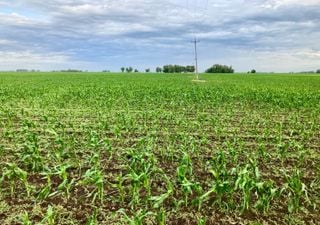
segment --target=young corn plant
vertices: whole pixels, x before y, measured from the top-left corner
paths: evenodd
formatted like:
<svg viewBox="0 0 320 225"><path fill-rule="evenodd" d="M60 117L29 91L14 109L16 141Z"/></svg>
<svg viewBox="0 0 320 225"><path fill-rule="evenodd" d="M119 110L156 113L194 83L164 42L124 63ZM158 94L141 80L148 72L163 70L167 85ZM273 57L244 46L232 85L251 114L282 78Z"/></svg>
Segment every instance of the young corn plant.
<svg viewBox="0 0 320 225"><path fill-rule="evenodd" d="M228 161L226 155L224 151L220 151L209 161L210 167L209 172L213 175L213 179L210 183L210 187L209 190L201 195L195 200L198 205L198 210L200 211L204 202L209 200L212 195L214 195L214 204L218 206L219 208L224 209L228 209L234 205L232 196L233 192L234 186L233 174L235 173L235 168L229 169L227 166ZM229 146L228 148L234 149Z"/></svg>
<svg viewBox="0 0 320 225"><path fill-rule="evenodd" d="M179 166L178 166L176 174L177 176L177 180L181 188L184 195L184 202L185 206L188 206L189 202L189 196L194 192L192 191L201 192L201 187L199 183L193 181L193 175L191 159L187 152L182 153L184 154Z"/></svg>
<svg viewBox="0 0 320 225"><path fill-rule="evenodd" d="M89 159L89 163L92 167L99 168L100 168L100 152L96 152L92 153L92 154Z"/></svg>
<svg viewBox="0 0 320 225"><path fill-rule="evenodd" d="M266 214L269 211L271 202L274 198L279 197L280 193L279 189L276 187L272 181L263 181L256 183L256 190L255 195L256 193L257 200L254 206L257 209L261 211Z"/></svg>
<svg viewBox="0 0 320 225"><path fill-rule="evenodd" d="M16 179L17 180L21 181L24 185L25 189L27 193L27 196L30 196L30 188L29 184L27 180L28 173L20 168L14 163L6 163L4 170L0 179L0 184L2 184L6 179L9 183L10 181L10 191L11 195L14 195L16 183Z"/></svg>
<svg viewBox="0 0 320 225"><path fill-rule="evenodd" d="M203 217L201 217L197 219L197 225L206 225L206 219Z"/></svg>
<svg viewBox="0 0 320 225"><path fill-rule="evenodd" d="M57 192L63 191L64 192L67 199L71 198L70 197L70 191L73 186L75 179L69 179L69 175L67 171L73 165L69 164L62 164L64 165L57 166L55 170L57 171L53 174L56 175L60 176L58 177L63 181L58 185L57 189Z"/></svg>
<svg viewBox="0 0 320 225"><path fill-rule="evenodd" d="M89 139L88 143L91 147L95 148L99 147L100 144L104 142L102 141L101 141L96 131L90 131L89 134Z"/></svg>
<svg viewBox="0 0 320 225"><path fill-rule="evenodd" d="M181 187L185 197L185 203L187 207L188 197L188 195L193 192L191 188L192 184L188 179L187 177L188 167L186 165L182 165L177 168L177 179Z"/></svg>
<svg viewBox="0 0 320 225"><path fill-rule="evenodd" d="M41 154L38 142L38 137L33 133L28 133L27 135L27 139L22 152L22 162L32 170L32 171L37 172L42 170L44 166L44 160Z"/></svg>
<svg viewBox="0 0 320 225"><path fill-rule="evenodd" d="M55 225L56 223L56 216L57 218L56 212L55 212L53 207L50 204L47 209L46 215L45 216L41 222L42 223L48 225Z"/></svg>
<svg viewBox="0 0 320 225"><path fill-rule="evenodd" d="M120 209L118 212L122 214L124 216L124 220L125 220L127 224L132 225L143 225L143 223L144 219L150 215L154 215L153 214L152 212L148 212L141 210L138 211L134 213L134 215L130 217L131 216L128 216L124 209Z"/></svg>
<svg viewBox="0 0 320 225"><path fill-rule="evenodd" d="M293 175L286 175L286 179L287 181L284 188L288 193L287 195L288 203L288 210L290 213L298 211L298 210L302 204L303 200L304 201L309 204L311 204L311 202L308 195L308 191L307 187L302 181L301 171L297 169L295 169L293 173Z"/></svg>
<svg viewBox="0 0 320 225"><path fill-rule="evenodd" d="M101 204L103 204L104 196L104 178L103 171L96 167L91 167L93 168L88 169L84 175L83 176L81 183L83 184L90 185L91 185L95 188L89 193L88 197L92 197L92 203L94 203L98 197L99 201L100 199Z"/></svg>
<svg viewBox="0 0 320 225"><path fill-rule="evenodd" d="M130 181L131 185L131 190L130 190L132 198L131 202L130 203L131 206L134 207L138 204L140 203L140 192L142 189L144 184L149 184L149 177L147 173L143 172L138 173L132 169L131 169L129 173L125 176L125 179Z"/></svg>
<svg viewBox="0 0 320 225"><path fill-rule="evenodd" d="M213 194L214 194L215 198L214 203L222 209L228 209L233 206L233 200L232 196L234 187L233 188L234 183L233 178L232 180L231 173L235 173L233 168L229 174L229 172L225 167L225 170L217 170L211 169L210 172L213 176L214 179L211 184L210 189L206 192L204 193L195 200L195 202L198 206L198 211L200 211L204 202L208 201ZM224 201L222 200L225 199Z"/></svg>
<svg viewBox="0 0 320 225"><path fill-rule="evenodd" d="M270 159L271 155L270 157L270 154L267 149L265 144L263 143L259 143L258 145L258 149L257 149L259 156L260 159L264 162Z"/></svg>
<svg viewBox="0 0 320 225"><path fill-rule="evenodd" d="M160 211L156 214L156 220L158 225L165 225L166 223L166 212L163 207L162 209L161 207Z"/></svg>
<svg viewBox="0 0 320 225"><path fill-rule="evenodd" d="M125 176L125 180L129 180L131 184L131 189L130 189L132 200L130 203L132 207L140 202L140 193L143 188L146 192L146 201L151 195L151 177L153 173L157 171L157 168L155 164L155 158L153 154L146 151L135 151L129 150L127 153L127 159L129 159L128 172L129 173Z"/></svg>
<svg viewBox="0 0 320 225"><path fill-rule="evenodd" d="M242 193L241 212L243 213L244 211L249 209L250 204L252 196L251 196L256 186L256 178L259 177L258 171L258 167L254 167L253 168L251 164L246 164L244 168L239 168L238 172L237 170L238 175L235 184L235 191L239 189Z"/></svg>
<svg viewBox="0 0 320 225"><path fill-rule="evenodd" d="M112 186L116 188L117 188L118 191L120 196L120 202L123 204L125 200L125 188L124 184L125 178L122 173L122 171L116 178L117 183Z"/></svg>
<svg viewBox="0 0 320 225"><path fill-rule="evenodd" d="M95 208L92 215L90 216L85 225L97 225L99 224L97 218L97 208Z"/></svg>
<svg viewBox="0 0 320 225"><path fill-rule="evenodd" d="M32 225L32 221L30 220L29 213L27 211L23 211L25 212L21 215L21 221L22 225Z"/></svg>
<svg viewBox="0 0 320 225"><path fill-rule="evenodd" d="M229 155L230 155L232 163L236 163L238 159L238 156L240 155L238 155L233 143L227 142L225 144ZM240 141L236 140L235 139L234 143L238 143Z"/></svg>
<svg viewBox="0 0 320 225"><path fill-rule="evenodd" d="M51 193L52 189L51 173L49 172L45 172L47 173L43 173L41 174L46 176L45 177L44 179L48 180L47 181L47 182L44 188L41 189L37 195L37 199L40 200L44 200L49 197L55 194L56 193Z"/></svg>
<svg viewBox="0 0 320 225"><path fill-rule="evenodd" d="M167 187L167 191L165 193L158 196L151 196L149 200L153 202L153 208L158 208L163 205L163 202L167 199L173 194L173 190L174 186L173 185L167 176L164 173L164 177L166 181Z"/></svg>
<svg viewBox="0 0 320 225"><path fill-rule="evenodd" d="M54 155L56 161L60 163L65 159L69 157L74 156L70 152L66 151L67 145L67 143L64 137L59 135L54 131L52 131L50 132L52 133L54 132L55 136L55 145L56 145L54 150L53 153L49 152L47 153L49 154L48 157L51 157L51 155Z"/></svg>
<svg viewBox="0 0 320 225"><path fill-rule="evenodd" d="M288 155L288 151L290 146L288 142L285 142L281 141L277 146L277 153L280 158L281 162L283 163L284 161Z"/></svg>

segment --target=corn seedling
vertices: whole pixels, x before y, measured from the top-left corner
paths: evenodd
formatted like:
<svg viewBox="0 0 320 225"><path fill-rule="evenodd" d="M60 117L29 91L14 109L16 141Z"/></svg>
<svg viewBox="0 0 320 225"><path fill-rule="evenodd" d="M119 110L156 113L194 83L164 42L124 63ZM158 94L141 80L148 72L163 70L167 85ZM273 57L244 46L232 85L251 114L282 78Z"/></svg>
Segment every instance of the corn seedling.
<svg viewBox="0 0 320 225"><path fill-rule="evenodd" d="M30 220L29 213L27 211L23 211L25 212L21 215L21 221L22 225L32 225L32 221Z"/></svg>
<svg viewBox="0 0 320 225"><path fill-rule="evenodd" d="M91 185L95 188L90 192L88 197L91 197L92 199L92 203L94 203L97 197L99 199L101 203L103 203L104 197L104 179L103 172L98 168L93 167L90 169L88 169L84 175L81 183L88 185Z"/></svg>
<svg viewBox="0 0 320 225"><path fill-rule="evenodd" d="M143 225L143 222L146 217L154 214L151 212L146 212L142 210L140 210L134 213L134 215L130 217L126 213L123 209L120 209L118 212L123 215L126 222L130 225Z"/></svg>
<svg viewBox="0 0 320 225"><path fill-rule="evenodd" d="M93 211L93 214L90 216L85 225L97 225L99 224L97 218L97 210L96 207Z"/></svg>
<svg viewBox="0 0 320 225"><path fill-rule="evenodd" d="M288 192L288 211L291 213L297 211L300 207L302 203L303 199L306 203L311 204L308 194L307 186L302 182L301 177L301 172L298 170L294 170L293 175L286 175L287 183L285 184L285 188Z"/></svg>
<svg viewBox="0 0 320 225"><path fill-rule="evenodd" d="M11 195L13 195L15 191L15 189L16 183L15 185L16 180L20 180L24 185L26 193L27 191L27 196L31 195L30 194L30 188L27 179L28 173L20 168L14 163L6 163L4 170L0 179L0 184L4 182L4 180L8 180L6 181L10 182L10 191Z"/></svg>
<svg viewBox="0 0 320 225"><path fill-rule="evenodd" d="M56 214L53 207L50 205L49 205L46 212L45 216L42 221L41 223L43 223L49 225L55 225L56 223Z"/></svg>

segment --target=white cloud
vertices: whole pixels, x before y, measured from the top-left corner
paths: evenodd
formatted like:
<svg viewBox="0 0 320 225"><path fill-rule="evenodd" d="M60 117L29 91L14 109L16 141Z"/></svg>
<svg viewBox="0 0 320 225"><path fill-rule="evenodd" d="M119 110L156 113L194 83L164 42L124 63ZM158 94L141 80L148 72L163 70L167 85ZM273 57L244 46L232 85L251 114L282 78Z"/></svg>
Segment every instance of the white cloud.
<svg viewBox="0 0 320 225"><path fill-rule="evenodd" d="M66 64L70 59L71 58L63 54L57 53L47 53L43 54L30 52L31 51L15 52L10 51L8 52L0 52L0 69L10 69L12 70L20 68L33 69L44 69L49 65L58 66L62 66Z"/></svg>
<svg viewBox="0 0 320 225"><path fill-rule="evenodd" d="M303 59L308 58L310 60L320 60L320 51L314 50L305 49L294 53L294 55L298 57Z"/></svg>
<svg viewBox="0 0 320 225"><path fill-rule="evenodd" d="M225 51L226 55L215 59L217 63L232 65L238 72L240 71L245 72L250 70L255 69L260 72L285 72L306 71L315 70L320 68L319 57L319 52L313 52L309 50L305 49L298 49L278 51L267 50L263 51L262 50L258 51L253 50L245 53L242 51L231 49L226 49ZM205 68L206 68L213 64L211 60L205 58L201 60Z"/></svg>
<svg viewBox="0 0 320 225"><path fill-rule="evenodd" d="M298 68L310 63L317 64L314 58L318 57L318 41L320 37L320 0L307 0L303 1L293 0L253 0L248 3L242 0L227 1L223 0L174 0L170 1L146 0L55 0L48 1L24 0L0 1L0 6L7 10L0 10L0 63L1 69L6 66L14 67L14 62L25 67L50 67L67 65L80 67L87 66L91 69L97 67L102 68L107 61L110 65L115 64L117 69L121 57L129 60L128 65L139 62L150 66L151 61L157 66L164 62L174 63L184 61L185 65L192 63L192 55L193 51L190 41L196 34L201 41L199 45L199 57L204 59L202 67L220 60L228 64L234 63L236 68L244 69L251 66L251 62L256 62L257 57L266 64L272 65L272 55L284 61L287 56L287 62L282 66L289 70L293 67ZM255 52L251 55L247 55L248 52ZM116 55L117 61L112 61ZM290 50L297 50L296 54Z"/></svg>
<svg viewBox="0 0 320 225"><path fill-rule="evenodd" d="M20 25L24 25L32 23L30 22L32 21L28 18L24 16L20 15L17 13L12 13L8 14L0 13L0 24L5 24Z"/></svg>
<svg viewBox="0 0 320 225"><path fill-rule="evenodd" d="M262 6L262 7L269 8L277 8L281 6L298 5L306 6L319 5L320 3L320 1L318 0L267 0Z"/></svg>
<svg viewBox="0 0 320 225"><path fill-rule="evenodd" d="M3 39L0 39L0 45L8 45L16 43L15 41Z"/></svg>

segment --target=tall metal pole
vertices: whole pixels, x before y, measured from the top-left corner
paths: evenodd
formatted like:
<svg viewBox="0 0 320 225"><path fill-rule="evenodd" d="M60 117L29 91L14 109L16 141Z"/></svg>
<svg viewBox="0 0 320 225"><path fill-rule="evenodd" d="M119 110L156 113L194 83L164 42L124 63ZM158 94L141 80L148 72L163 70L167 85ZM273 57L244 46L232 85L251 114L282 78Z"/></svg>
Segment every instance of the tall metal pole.
<svg viewBox="0 0 320 225"><path fill-rule="evenodd" d="M199 80L198 67L198 63L197 48L197 43L199 42L195 36L194 42L193 40L195 52L195 75L197 80Z"/></svg>

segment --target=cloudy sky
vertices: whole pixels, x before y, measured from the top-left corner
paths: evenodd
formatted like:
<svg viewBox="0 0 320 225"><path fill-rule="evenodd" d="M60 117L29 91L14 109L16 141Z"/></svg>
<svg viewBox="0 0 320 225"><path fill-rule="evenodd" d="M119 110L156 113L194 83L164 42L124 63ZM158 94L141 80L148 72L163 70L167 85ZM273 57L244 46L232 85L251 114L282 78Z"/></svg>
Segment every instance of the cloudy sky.
<svg viewBox="0 0 320 225"><path fill-rule="evenodd" d="M218 63L232 65L238 71L247 71L254 68L260 71L288 72L293 71L315 70L320 68L320 0L158 0L4 0L0 0L0 70L11 70L19 68L49 70L70 68L97 71L106 70L119 71L121 66L130 66L142 70L150 67L153 71L156 66L167 64L193 64L193 46L191 42L196 35L199 40L199 64L201 71L213 64Z"/></svg>

